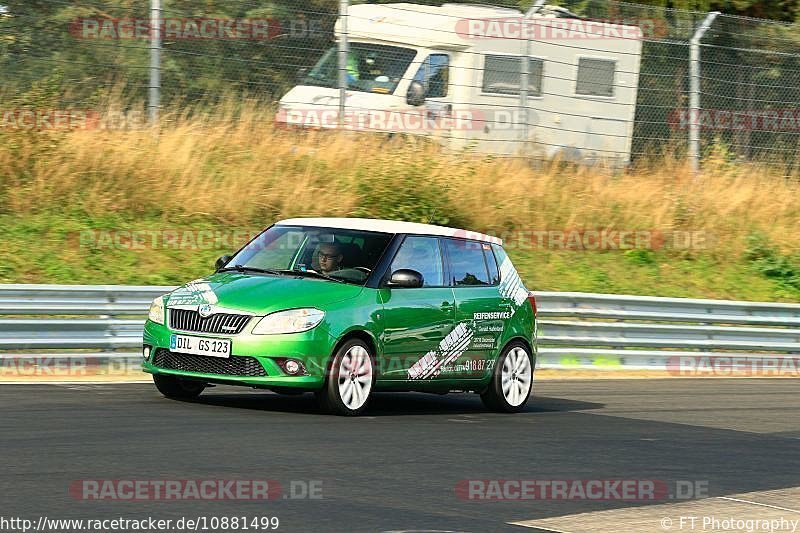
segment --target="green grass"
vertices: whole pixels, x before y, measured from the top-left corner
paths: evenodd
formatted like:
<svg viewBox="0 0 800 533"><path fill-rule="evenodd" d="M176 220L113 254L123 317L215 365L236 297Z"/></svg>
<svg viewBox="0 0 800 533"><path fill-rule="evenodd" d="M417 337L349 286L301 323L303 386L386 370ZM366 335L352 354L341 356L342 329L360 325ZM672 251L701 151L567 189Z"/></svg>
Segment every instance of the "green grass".
<svg viewBox="0 0 800 533"><path fill-rule="evenodd" d="M209 274L217 257L233 251L240 243L231 236L227 243L216 241L203 247L191 246L191 242L184 242L185 246L144 243L141 250L115 246L96 246L80 240L81 232L88 230L143 230L152 231L239 230L240 236L262 228L230 228L195 217L177 224L155 217L145 218L122 214L91 218L75 214L31 214L23 218L0 215L4 243L0 255L0 283L117 284L176 285ZM690 255L667 251L576 251L510 250L510 254L528 287L533 290L590 292L771 301L798 301L800 289L765 266L777 263L792 274L790 258L776 258L774 250L754 245L736 261L731 261L728 254L718 259L712 251Z"/></svg>

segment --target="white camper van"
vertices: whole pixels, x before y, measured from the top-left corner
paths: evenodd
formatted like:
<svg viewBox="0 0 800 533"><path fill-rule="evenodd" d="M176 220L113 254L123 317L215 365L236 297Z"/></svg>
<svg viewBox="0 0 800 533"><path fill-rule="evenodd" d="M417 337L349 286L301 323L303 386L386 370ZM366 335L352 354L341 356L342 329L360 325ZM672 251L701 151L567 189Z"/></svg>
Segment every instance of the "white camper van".
<svg viewBox="0 0 800 533"><path fill-rule="evenodd" d="M340 118L339 55L334 45L280 101L277 121L287 125L326 128L340 127L372 131L417 133L436 136L455 149L471 148L481 152L549 157L559 154L569 160L625 162L629 161L643 33L638 26L580 19L562 8L545 6L527 14L511 9L462 4L431 6L399 3L379 5L351 5L346 20L338 19L335 30L337 42L345 32L347 39L345 112Z"/></svg>

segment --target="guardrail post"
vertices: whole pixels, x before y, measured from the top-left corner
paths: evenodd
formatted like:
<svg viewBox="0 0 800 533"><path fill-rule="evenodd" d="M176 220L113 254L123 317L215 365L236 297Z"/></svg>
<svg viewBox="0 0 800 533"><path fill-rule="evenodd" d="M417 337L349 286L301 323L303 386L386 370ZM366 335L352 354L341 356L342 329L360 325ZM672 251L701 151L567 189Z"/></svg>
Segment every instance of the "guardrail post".
<svg viewBox="0 0 800 533"><path fill-rule="evenodd" d="M690 59L689 120L689 158L692 172L695 176L699 173L700 153L700 124L699 120L700 102L700 47L702 38L720 12L715 11L707 14L705 18L695 32L690 40Z"/></svg>

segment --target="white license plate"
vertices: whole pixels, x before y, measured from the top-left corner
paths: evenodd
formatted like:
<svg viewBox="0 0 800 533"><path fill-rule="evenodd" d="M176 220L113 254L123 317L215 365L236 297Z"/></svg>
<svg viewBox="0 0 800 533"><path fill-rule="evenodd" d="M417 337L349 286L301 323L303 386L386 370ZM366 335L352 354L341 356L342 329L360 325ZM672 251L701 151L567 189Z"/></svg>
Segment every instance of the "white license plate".
<svg viewBox="0 0 800 533"><path fill-rule="evenodd" d="M227 339L215 339L191 336L172 334L170 340L170 350L174 352L213 357L228 358L231 352L231 341Z"/></svg>

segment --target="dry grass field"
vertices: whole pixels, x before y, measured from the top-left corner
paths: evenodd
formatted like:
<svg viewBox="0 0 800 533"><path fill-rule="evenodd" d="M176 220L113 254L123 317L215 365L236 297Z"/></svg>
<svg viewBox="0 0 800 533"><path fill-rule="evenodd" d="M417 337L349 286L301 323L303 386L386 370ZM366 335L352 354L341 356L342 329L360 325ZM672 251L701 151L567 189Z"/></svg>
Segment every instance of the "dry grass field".
<svg viewBox="0 0 800 533"><path fill-rule="evenodd" d="M80 130L68 133L5 133L0 146L0 232L6 233L0 257L0 282L171 283L207 272L213 258L226 250L92 250L75 244L75 234L87 229L238 228L257 230L280 218L295 216L362 216L432 222L499 234L504 237L531 288L792 300L800 294L797 229L800 225L800 181L770 172L766 167L738 164L723 156L706 158L702 175L695 179L682 159L668 156L648 159L620 173L601 168L580 168L555 161L534 165L527 161L449 152L437 144L416 138L323 131L288 131L274 128L271 113L247 105L202 116L166 115L160 133L146 129L130 131ZM636 249L564 249L551 239L533 238L552 231L583 234L588 231L644 232L657 236L653 246ZM672 246L673 235L700 235L691 246Z"/></svg>

